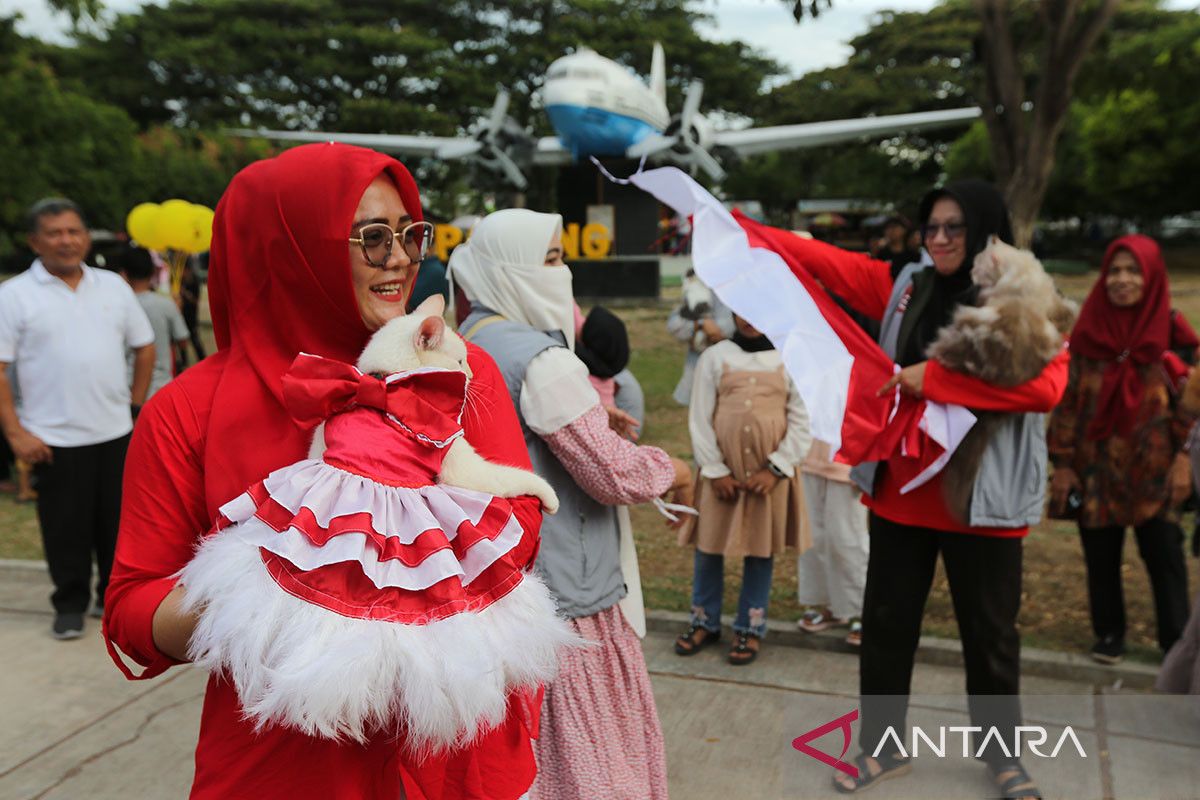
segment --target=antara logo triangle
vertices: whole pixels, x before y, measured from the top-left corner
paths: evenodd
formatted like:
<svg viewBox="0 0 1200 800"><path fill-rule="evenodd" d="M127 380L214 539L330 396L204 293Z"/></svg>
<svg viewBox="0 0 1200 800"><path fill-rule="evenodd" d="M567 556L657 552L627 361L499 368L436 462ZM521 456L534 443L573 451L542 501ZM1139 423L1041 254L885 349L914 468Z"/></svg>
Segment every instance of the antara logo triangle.
<svg viewBox="0 0 1200 800"><path fill-rule="evenodd" d="M860 712L856 709L842 716L800 735L792 741L793 748L828 765L857 779L859 775L858 768L842 760L849 748L851 740L851 724L857 720ZM840 755L836 758L811 746L809 742L820 738L836 729L841 729L843 734L843 746Z"/></svg>

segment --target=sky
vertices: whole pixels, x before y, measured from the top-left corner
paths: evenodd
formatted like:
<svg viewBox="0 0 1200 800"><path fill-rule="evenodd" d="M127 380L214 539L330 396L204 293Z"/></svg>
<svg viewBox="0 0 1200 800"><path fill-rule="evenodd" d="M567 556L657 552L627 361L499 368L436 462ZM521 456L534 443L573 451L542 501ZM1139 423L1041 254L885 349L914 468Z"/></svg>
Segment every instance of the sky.
<svg viewBox="0 0 1200 800"><path fill-rule="evenodd" d="M789 68L796 78L808 71L844 63L851 51L846 42L867 29L872 16L881 9L908 10L926 10L935 4L934 0L890 0L884 3L873 0L836 0L833 10L824 12L817 20L807 20L799 26L794 22L788 5L780 0L699 0L696 5L715 16L714 24L703 29L705 38L723 41L739 39L759 49ZM65 15L53 15L44 0L0 0L0 12L20 11L25 19L17 29L25 35L36 34L45 39L64 42L68 22ZM146 0L106 0L106 7L116 11L124 11L143 5Z"/></svg>

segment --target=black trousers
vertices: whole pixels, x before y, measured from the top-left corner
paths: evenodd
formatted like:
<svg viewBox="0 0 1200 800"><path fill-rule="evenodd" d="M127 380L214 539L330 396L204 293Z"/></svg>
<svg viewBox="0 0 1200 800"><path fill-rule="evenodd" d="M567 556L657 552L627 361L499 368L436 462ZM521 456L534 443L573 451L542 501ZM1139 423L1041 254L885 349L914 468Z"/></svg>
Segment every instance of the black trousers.
<svg viewBox="0 0 1200 800"><path fill-rule="evenodd" d="M99 575L95 596L102 603L111 570L117 537L125 456L130 437L126 435L118 439L98 444L79 447L52 447L53 462L35 466L34 479L38 494L37 509L47 563L54 588L51 600L57 613L81 613L86 611L92 596L90 583L94 556Z"/></svg>
<svg viewBox="0 0 1200 800"><path fill-rule="evenodd" d="M198 317L198 306L194 303L183 303L181 312L188 330L191 345L195 353L197 361L203 360L206 356L205 350L200 332ZM184 354L182 367L187 365L187 358Z"/></svg>
<svg viewBox="0 0 1200 800"><path fill-rule="evenodd" d="M944 532L900 524L870 515L870 551L863 607L863 640L860 657L861 720L860 748L869 755L875 751L890 726L906 747L910 738L906 722L910 686L925 605L931 587L939 552L943 559L962 644L971 723L984 731L974 742L976 749L993 726L1011 749L1016 727L1022 723L1019 695L1020 641L1016 625L1020 605L1022 578L1022 539ZM981 758L994 765L1008 759L992 738ZM894 740L889 735L880 753L895 754Z"/></svg>
<svg viewBox="0 0 1200 800"><path fill-rule="evenodd" d="M1156 518L1134 527L1136 541L1151 582L1156 614L1158 642L1164 653L1179 639L1187 622L1189 611L1186 562L1183 547L1184 533L1177 524ZM1123 641L1126 631L1126 618L1120 569L1125 535L1125 527L1081 528L1080 533L1087 569L1089 603L1094 633L1098 639L1111 636Z"/></svg>

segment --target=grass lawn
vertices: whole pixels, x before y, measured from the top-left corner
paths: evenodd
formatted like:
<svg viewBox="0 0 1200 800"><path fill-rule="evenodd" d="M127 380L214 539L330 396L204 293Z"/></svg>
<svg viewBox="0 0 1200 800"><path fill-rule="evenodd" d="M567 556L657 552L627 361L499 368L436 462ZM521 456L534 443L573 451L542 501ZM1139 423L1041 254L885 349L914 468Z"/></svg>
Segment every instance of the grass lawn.
<svg viewBox="0 0 1200 800"><path fill-rule="evenodd" d="M1082 555L1075 527L1071 523L1045 522L1033 529L1026 540L1023 602L1020 622L1023 638L1028 645L1081 652L1091 645ZM665 332L665 318L678 296L679 287L668 287L661 303L613 307L628 324L633 351L631 367L641 382L647 398L647 424L641 442L661 446L674 455L691 459L685 410L670 397L679 376L684 356L680 345ZM632 509L646 600L649 608L686 611L689 605L692 551L676 544L675 533L664 526L661 518L649 505ZM1157 661L1152 597L1146 575L1130 536L1123 568L1131 657ZM43 555L33 506L14 504L11 495L0 495L0 558L40 559ZM795 557L789 554L777 560L769 616L778 619L798 619ZM926 612L924 632L935 635L956 637L953 614L941 566ZM1200 325L1200 269L1172 274L1174 304L1195 324ZM1065 294L1080 301L1097 277L1095 272L1054 277ZM730 565L727 571L726 608L734 609L740 582L740 565ZM1188 559L1192 590L1200 588L1200 576L1195 559ZM1190 518L1184 528L1191 534Z"/></svg>

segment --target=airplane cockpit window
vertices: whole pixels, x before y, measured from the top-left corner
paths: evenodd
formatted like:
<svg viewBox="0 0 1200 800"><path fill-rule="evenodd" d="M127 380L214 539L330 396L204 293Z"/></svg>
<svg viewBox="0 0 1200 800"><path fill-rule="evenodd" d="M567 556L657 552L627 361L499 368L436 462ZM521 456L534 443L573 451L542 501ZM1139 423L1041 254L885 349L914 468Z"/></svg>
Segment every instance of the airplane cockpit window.
<svg viewBox="0 0 1200 800"><path fill-rule="evenodd" d="M575 78L592 80L601 78L601 73L597 71L588 69L575 68L571 70L571 77Z"/></svg>
<svg viewBox="0 0 1200 800"><path fill-rule="evenodd" d="M547 73L547 78L554 79L565 77L568 71L566 67L560 66L549 69Z"/></svg>

